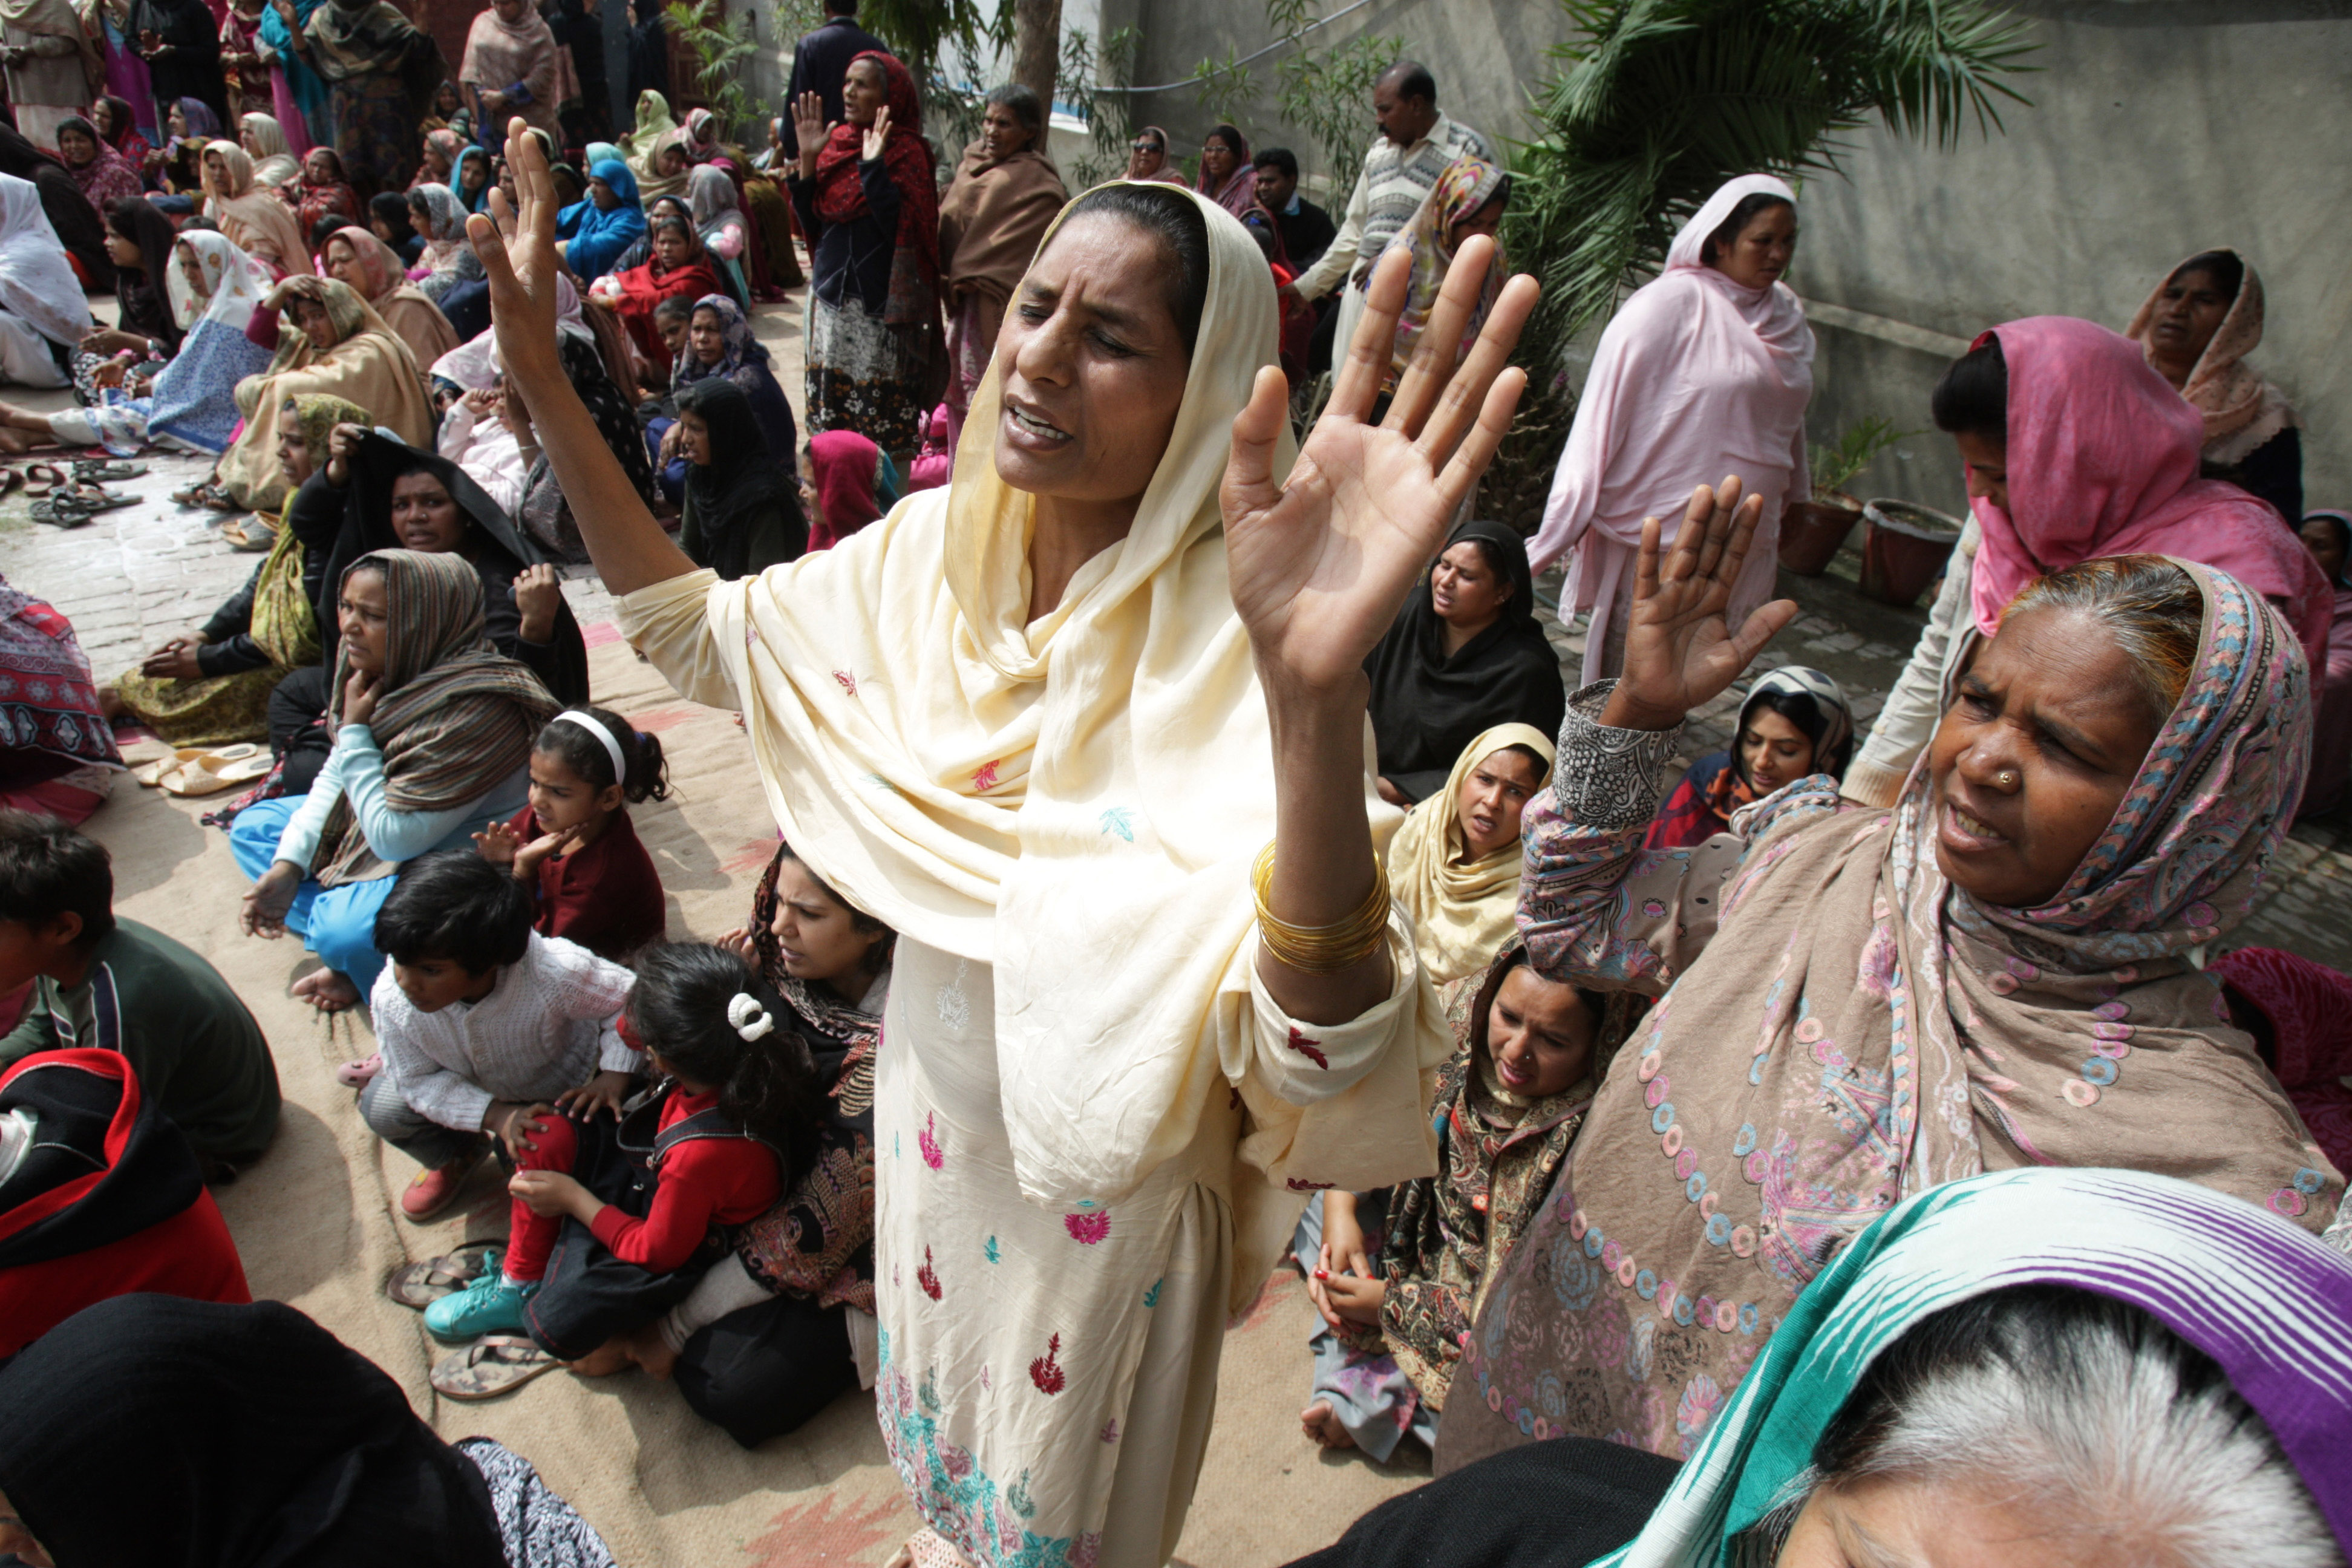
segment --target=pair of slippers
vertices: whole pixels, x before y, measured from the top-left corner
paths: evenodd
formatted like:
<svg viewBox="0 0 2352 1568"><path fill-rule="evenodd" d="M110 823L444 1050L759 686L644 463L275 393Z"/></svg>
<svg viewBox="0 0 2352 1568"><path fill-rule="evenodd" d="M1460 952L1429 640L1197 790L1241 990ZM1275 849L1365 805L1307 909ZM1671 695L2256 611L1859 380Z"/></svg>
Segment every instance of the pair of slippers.
<svg viewBox="0 0 2352 1568"><path fill-rule="evenodd" d="M181 748L165 756L131 769L133 776L142 786L160 788L167 794L185 797L203 796L257 782L268 775L275 763L268 749L246 742L220 748Z"/></svg>
<svg viewBox="0 0 2352 1568"><path fill-rule="evenodd" d="M34 521L61 528L81 527L100 512L134 504L139 498L106 490L100 480L121 481L144 474L145 467L90 460L73 461L66 469L47 462L29 465L19 474L7 469L7 478L0 480L0 494L5 494L17 479L42 490L42 498L34 501L30 514Z"/></svg>
<svg viewBox="0 0 2352 1568"><path fill-rule="evenodd" d="M482 1338L441 1358L431 1370L428 1380L436 1392L454 1400L471 1402L498 1397L565 1364L524 1335L493 1334ZM497 1244L484 1241L467 1243L454 1253L401 1266L387 1278L383 1289L390 1300L420 1311L438 1300L464 1289L490 1263Z"/></svg>

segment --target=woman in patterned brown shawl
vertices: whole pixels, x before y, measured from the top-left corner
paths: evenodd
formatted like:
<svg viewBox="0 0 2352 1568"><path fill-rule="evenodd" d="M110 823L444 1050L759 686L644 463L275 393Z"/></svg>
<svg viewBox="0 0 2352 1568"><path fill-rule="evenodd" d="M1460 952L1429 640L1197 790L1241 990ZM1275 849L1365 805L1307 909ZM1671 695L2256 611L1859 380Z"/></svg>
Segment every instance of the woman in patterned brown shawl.
<svg viewBox="0 0 2352 1568"><path fill-rule="evenodd" d="M1616 1046L1623 1041L1643 1004L1630 995L1608 996L1543 979L1526 964L1527 952L1515 937L1485 970L1449 988L1448 1015L1459 1046L1440 1072L1434 1112L1440 1144L1440 1173L1375 1194L1326 1194L1319 1204L1321 1236L1297 1253L1328 1329L1315 1336L1316 1378L1302 1420L1308 1436L1329 1447L1359 1446L1383 1462L1407 1430L1429 1441L1485 1288L1551 1189Z"/></svg>

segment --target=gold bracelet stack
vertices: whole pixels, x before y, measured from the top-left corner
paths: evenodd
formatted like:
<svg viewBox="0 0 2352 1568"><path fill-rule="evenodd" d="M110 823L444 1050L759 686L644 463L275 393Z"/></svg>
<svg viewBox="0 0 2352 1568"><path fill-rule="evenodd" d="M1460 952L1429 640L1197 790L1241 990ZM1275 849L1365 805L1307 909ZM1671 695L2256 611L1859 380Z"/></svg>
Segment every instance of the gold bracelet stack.
<svg viewBox="0 0 2352 1568"><path fill-rule="evenodd" d="M1391 907L1391 892L1385 871L1375 858L1373 885L1364 903L1346 919L1329 925L1305 928L1282 921L1271 911L1269 896L1276 846L1270 841L1255 862L1253 879L1261 939L1267 950L1286 967L1303 973L1328 974L1344 972L1370 958L1385 942Z"/></svg>

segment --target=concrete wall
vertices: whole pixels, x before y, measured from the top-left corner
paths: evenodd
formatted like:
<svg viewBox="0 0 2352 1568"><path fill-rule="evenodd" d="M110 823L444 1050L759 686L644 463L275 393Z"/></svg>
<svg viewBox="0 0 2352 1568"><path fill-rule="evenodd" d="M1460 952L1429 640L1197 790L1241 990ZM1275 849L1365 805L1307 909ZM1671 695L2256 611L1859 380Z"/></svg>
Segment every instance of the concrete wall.
<svg viewBox="0 0 2352 1568"><path fill-rule="evenodd" d="M2006 132L1938 153L1874 130L1854 136L1841 175L1814 177L1802 194L1803 235L1790 282L1811 303L1821 348L1811 426L1817 441L1871 414L1924 429L1928 393L1955 346L1988 325L2036 312L2081 315L2121 328L2158 279L2186 255L2224 243L2243 250L2262 273L2269 299L2268 337L2253 360L2291 395L2305 418L2306 490L2314 505L2352 501L2352 361L2338 349L2352 334L2352 270L2345 262L2352 189L2352 0L2026 0L2018 6L2042 47L2018 87L2034 102L2005 110ZM1547 74L1546 49L1567 35L1564 13L1547 0L1375 0L1326 32L1401 35L1437 75L1444 106L1494 136L1524 136L1524 88ZM1267 42L1262 0L1102 0L1105 26L1139 25L1146 37L1138 82L1167 82L1231 44L1245 54ZM1855 482L1855 490L1958 507L1960 468L1948 441L1929 434L1902 443ZM1188 148L1207 123L1183 93L1163 93L1138 102L1139 119L1164 124ZM1266 106L1241 123L1254 140L1280 137L1311 162L1314 149Z"/></svg>

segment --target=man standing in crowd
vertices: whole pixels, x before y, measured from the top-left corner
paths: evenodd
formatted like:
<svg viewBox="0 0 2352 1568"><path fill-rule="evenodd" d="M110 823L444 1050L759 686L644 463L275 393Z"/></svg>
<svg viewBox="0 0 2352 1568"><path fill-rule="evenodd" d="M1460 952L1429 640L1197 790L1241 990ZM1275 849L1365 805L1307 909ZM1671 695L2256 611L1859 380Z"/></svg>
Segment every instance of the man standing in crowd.
<svg viewBox="0 0 2352 1568"><path fill-rule="evenodd" d="M815 91L823 100L826 125L834 125L843 119L843 88L848 65L858 54L870 50L888 51L888 46L856 22L858 0L826 0L827 21L798 41L784 100L787 106L797 103L803 92ZM782 116L782 133L783 152L787 159L798 157L798 139L793 117L788 111Z"/></svg>
<svg viewBox="0 0 2352 1568"><path fill-rule="evenodd" d="M1304 198L1298 190L1299 170L1296 155L1286 148L1268 147L1258 151L1255 159L1256 196L1273 216L1293 269L1303 271L1314 265L1332 242L1338 229L1326 210Z"/></svg>
<svg viewBox="0 0 2352 1568"><path fill-rule="evenodd" d="M1434 78L1424 65L1407 59L1393 65L1374 85L1372 101L1381 133L1369 151L1336 235L1319 258L1291 286L1301 300L1313 301L1345 283L1331 341L1349 342L1362 310L1370 274L1390 239L1403 229L1446 167L1465 154L1495 161L1489 143L1478 132L1448 117L1437 108Z"/></svg>

